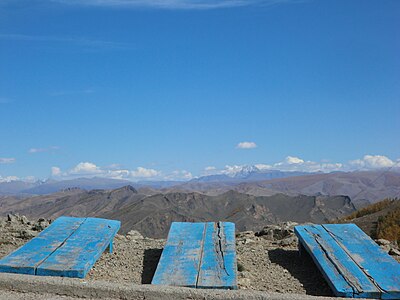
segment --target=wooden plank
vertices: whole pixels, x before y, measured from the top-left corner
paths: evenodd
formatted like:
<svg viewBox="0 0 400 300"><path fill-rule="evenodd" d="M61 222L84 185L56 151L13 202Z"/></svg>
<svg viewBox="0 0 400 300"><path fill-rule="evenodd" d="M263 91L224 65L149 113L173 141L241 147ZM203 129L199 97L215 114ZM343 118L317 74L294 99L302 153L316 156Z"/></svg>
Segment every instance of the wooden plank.
<svg viewBox="0 0 400 300"><path fill-rule="evenodd" d="M380 298L380 292L370 279L348 255L332 236L327 232L323 226L319 225L303 226L304 231L311 239L314 244L314 248L310 254L317 259L317 264L326 272L328 272L327 265L335 271L335 278L330 274L327 279L335 294L339 296L354 297ZM316 254L316 246L322 250L322 255ZM343 291L343 287L347 284L351 290L347 288ZM310 250L310 241L307 241L307 245ZM326 260L332 264L326 265Z"/></svg>
<svg viewBox="0 0 400 300"><path fill-rule="evenodd" d="M37 266L49 256L54 251L82 224L85 219L83 218L77 218L61 217L56 220L47 228L37 236L15 251L0 260L0 272L27 274L34 275Z"/></svg>
<svg viewBox="0 0 400 300"><path fill-rule="evenodd" d="M120 228L120 221L95 218L87 218L76 231L62 245L37 267L36 274L46 276L52 276L73 277L84 278L93 265L112 242L113 238Z"/></svg>
<svg viewBox="0 0 400 300"><path fill-rule="evenodd" d="M197 283L197 288L212 288L233 289L237 289L237 268L236 261L235 238L235 227L234 223L224 222L210 222L206 224L206 231L204 239L203 253Z"/></svg>
<svg viewBox="0 0 400 300"><path fill-rule="evenodd" d="M353 289L347 281L345 281L339 271L331 260L326 252L320 245L315 238L315 236L307 230L318 231L318 227L313 225L308 226L295 226L295 232L299 239L299 242L310 255L325 278L333 291L337 296L344 297L353 297Z"/></svg>
<svg viewBox="0 0 400 300"><path fill-rule="evenodd" d="M380 288L382 292L380 296L381 299L400 299L400 264L384 251L367 235L355 224L329 224L323 226L333 237L337 242L367 276L373 280L374 284Z"/></svg>
<svg viewBox="0 0 400 300"><path fill-rule="evenodd" d="M205 223L173 222L169 231L168 238L151 284L162 285L168 285L190 287L196 287L197 280L203 245L203 239L205 232Z"/></svg>

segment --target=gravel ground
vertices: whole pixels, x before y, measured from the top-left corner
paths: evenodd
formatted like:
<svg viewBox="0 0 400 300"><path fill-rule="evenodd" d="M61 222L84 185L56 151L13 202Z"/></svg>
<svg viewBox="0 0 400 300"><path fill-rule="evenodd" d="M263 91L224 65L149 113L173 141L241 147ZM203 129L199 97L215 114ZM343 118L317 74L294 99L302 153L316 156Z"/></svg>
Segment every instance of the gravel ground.
<svg viewBox="0 0 400 300"><path fill-rule="evenodd" d="M240 270L238 277L239 288L274 292L332 296L329 288L323 279L321 274L309 257L299 258L296 244L283 247L261 237L256 237L253 232L238 234L237 241L237 257ZM143 238L136 232L131 236L116 236L113 253L104 253L88 275L87 280L105 280L118 283L129 282L146 284L150 283L160 257L165 240L156 240Z"/></svg>
<svg viewBox="0 0 400 300"><path fill-rule="evenodd" d="M48 294L25 293L21 293L12 291L1 291L0 289L0 300L11 300L9 299L18 300L30 300L34 299L49 300L74 300L83 299L81 298L77 298L64 296ZM94 299L92 298L85 298L88 300Z"/></svg>
<svg viewBox="0 0 400 300"><path fill-rule="evenodd" d="M238 280L239 288L273 292L303 294L322 296L333 296L321 274L307 253L304 253L300 258L297 249L297 240L293 233L294 223L277 226L268 226L263 232L256 234L250 231L237 234L236 241L238 268ZM150 283L161 255L165 240L159 240L142 237L140 233L131 230L126 236L117 235L114 241L114 253L104 253L94 266L85 279L89 281L103 280L108 282L146 284ZM39 232L41 223L44 228L45 220L36 223L18 220L12 222L0 219L0 257L13 251Z"/></svg>

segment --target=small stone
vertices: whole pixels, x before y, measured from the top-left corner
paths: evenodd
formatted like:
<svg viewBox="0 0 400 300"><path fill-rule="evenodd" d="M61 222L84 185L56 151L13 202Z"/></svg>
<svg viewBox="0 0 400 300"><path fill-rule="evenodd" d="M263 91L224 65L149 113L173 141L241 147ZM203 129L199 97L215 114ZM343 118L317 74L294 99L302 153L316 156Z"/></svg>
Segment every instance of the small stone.
<svg viewBox="0 0 400 300"><path fill-rule="evenodd" d="M380 247L383 251L388 252L391 250L391 246L389 245L381 245Z"/></svg>
<svg viewBox="0 0 400 300"><path fill-rule="evenodd" d="M378 239L374 241L376 242L376 243L381 246L390 245L391 242L385 239Z"/></svg>
<svg viewBox="0 0 400 300"><path fill-rule="evenodd" d="M281 240L278 244L284 247L291 246L296 246L298 244L298 240L296 236L292 236Z"/></svg>
<svg viewBox="0 0 400 300"><path fill-rule="evenodd" d="M37 231L42 231L47 227L50 225L50 221L48 220L46 220L42 218L40 218L37 222L33 224L32 229L32 230Z"/></svg>
<svg viewBox="0 0 400 300"><path fill-rule="evenodd" d="M139 232L135 230L132 230L128 232L126 236L129 239L135 240L138 239L144 239L143 235Z"/></svg>
<svg viewBox="0 0 400 300"><path fill-rule="evenodd" d="M245 244L255 243L255 241L251 239L246 238L244 241L244 245Z"/></svg>
<svg viewBox="0 0 400 300"><path fill-rule="evenodd" d="M117 234L116 236L115 234L115 239L118 240L126 241L128 239L123 235L121 235Z"/></svg>
<svg viewBox="0 0 400 300"><path fill-rule="evenodd" d="M400 250L399 250L395 248L391 248L389 251L389 254L392 255L400 256Z"/></svg>
<svg viewBox="0 0 400 300"><path fill-rule="evenodd" d="M30 239L36 236L37 234L38 233L30 230L23 230L20 232L18 237L24 239Z"/></svg>
<svg viewBox="0 0 400 300"><path fill-rule="evenodd" d="M7 217L7 221L13 223L17 223L18 221L19 216L17 215L12 214L8 214Z"/></svg>
<svg viewBox="0 0 400 300"><path fill-rule="evenodd" d="M240 232L236 234L236 238L238 238L241 239L239 238L253 237L255 236L255 233L252 231L243 231L245 232Z"/></svg>
<svg viewBox="0 0 400 300"><path fill-rule="evenodd" d="M29 221L26 216L21 216L20 219L21 223L24 224L28 224L29 222Z"/></svg>

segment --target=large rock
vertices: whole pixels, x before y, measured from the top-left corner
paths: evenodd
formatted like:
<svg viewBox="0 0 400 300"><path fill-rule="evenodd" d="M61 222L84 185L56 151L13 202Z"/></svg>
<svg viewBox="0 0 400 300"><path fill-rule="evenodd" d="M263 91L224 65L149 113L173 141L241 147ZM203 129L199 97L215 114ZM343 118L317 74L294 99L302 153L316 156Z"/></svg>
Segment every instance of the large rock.
<svg viewBox="0 0 400 300"><path fill-rule="evenodd" d="M127 233L126 237L129 239L134 240L142 239L144 238L142 234L139 232L135 230L131 230Z"/></svg>
<svg viewBox="0 0 400 300"><path fill-rule="evenodd" d="M37 221L37 222L33 224L32 229L33 230L38 231L42 231L50 225L51 221L52 220L48 220L41 218Z"/></svg>
<svg viewBox="0 0 400 300"><path fill-rule="evenodd" d="M392 255L396 256L400 256L400 250L395 248L391 248L389 251L389 254Z"/></svg>
<svg viewBox="0 0 400 300"><path fill-rule="evenodd" d="M21 216L17 214L8 214L7 217L7 221L13 224L29 224L29 223L28 219L24 216Z"/></svg>
<svg viewBox="0 0 400 300"><path fill-rule="evenodd" d="M285 239L294 235L294 227L299 224L293 222L285 222L278 225L268 225L264 227L261 231L255 233L256 236L262 237L268 240L281 240Z"/></svg>

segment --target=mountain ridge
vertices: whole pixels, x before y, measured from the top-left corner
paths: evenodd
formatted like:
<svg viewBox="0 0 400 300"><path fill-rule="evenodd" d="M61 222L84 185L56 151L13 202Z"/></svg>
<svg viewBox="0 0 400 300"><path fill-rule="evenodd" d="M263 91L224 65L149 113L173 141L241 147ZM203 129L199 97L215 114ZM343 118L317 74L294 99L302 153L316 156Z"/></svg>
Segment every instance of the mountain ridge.
<svg viewBox="0 0 400 300"><path fill-rule="evenodd" d="M395 197L400 195L400 173L391 171L370 171L348 172L314 173L303 175L301 173L276 171L269 170L261 173L253 168L248 168L242 173L238 171L231 176L224 174L206 176L188 181L144 181L136 182L98 177L88 178L79 178L71 180L57 181L51 180L37 183L16 181L0 183L0 195L15 195L23 197L28 197L34 195L45 195L73 188L85 190L102 189L116 189L130 184L141 193L148 195L153 195L158 193L181 192L199 192L211 196L222 194L231 189L241 193L259 196L270 196L281 193L293 196L302 194L312 196L324 195L329 196L341 195L349 196L357 207L361 207L388 197ZM266 180L259 180L260 176L270 178Z"/></svg>
<svg viewBox="0 0 400 300"><path fill-rule="evenodd" d="M123 225L121 229L123 233L133 229L140 231L144 235L152 237L166 237L170 225L172 221L201 222L217 220L234 222L240 231L249 230L260 230L267 224L273 224L285 221L308 222L314 222L319 223L350 214L356 210L350 198L343 196L328 197L324 196L311 196L299 195L294 197L281 194L268 197L249 195L231 191L215 196L210 196L195 192L177 192L159 193L152 195L141 194L134 188L129 186L111 190L93 190L89 191L73 189L49 195L38 196L22 199L14 197L0 197L0 215L4 216L10 213L16 213L33 218L42 217L54 219L62 215L81 217L85 216L100 217L121 220Z"/></svg>

